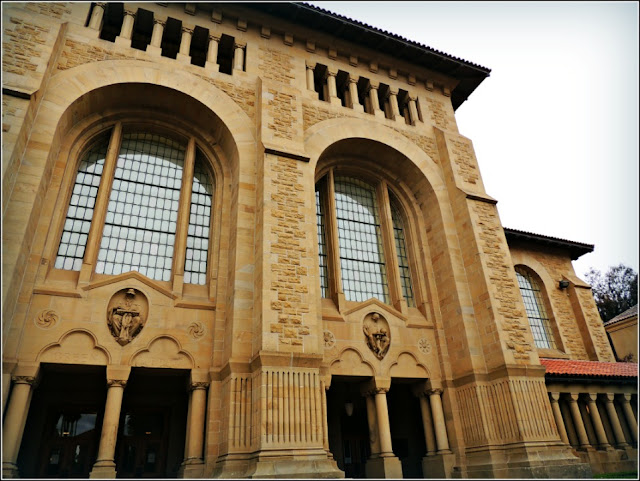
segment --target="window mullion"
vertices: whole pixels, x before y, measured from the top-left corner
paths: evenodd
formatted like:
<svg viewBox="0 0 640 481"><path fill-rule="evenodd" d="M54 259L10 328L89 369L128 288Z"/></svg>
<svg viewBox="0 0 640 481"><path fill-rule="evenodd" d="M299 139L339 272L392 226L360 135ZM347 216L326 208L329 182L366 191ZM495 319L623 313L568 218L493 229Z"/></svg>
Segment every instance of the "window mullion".
<svg viewBox="0 0 640 481"><path fill-rule="evenodd" d="M112 185L121 143L122 135L122 122L117 122L114 127L111 136L95 203L94 212L87 240L87 245L81 270L78 282L79 285L87 284L90 280L96 262L104 225Z"/></svg>
<svg viewBox="0 0 640 481"><path fill-rule="evenodd" d="M345 304L345 299L342 285L342 281L338 243L338 231L336 213L337 215L335 197L334 174L332 168L327 175L326 190L326 214L325 218L326 226L327 260L329 283L329 294L340 311Z"/></svg>
<svg viewBox="0 0 640 481"><path fill-rule="evenodd" d="M395 243L395 239L393 233L393 224L388 191L388 187L386 181L382 180L377 186L376 191L377 200L380 207L380 216L382 241L387 267L387 276L389 284L389 291L391 303L396 309L405 314L408 312L407 304L402 292L401 282Z"/></svg>
<svg viewBox="0 0 640 481"><path fill-rule="evenodd" d="M181 294L183 285L186 244L188 231L193 181L194 177L195 153L196 148L195 143L195 138L191 137L188 144L185 156L179 206L174 251L173 276L173 291Z"/></svg>

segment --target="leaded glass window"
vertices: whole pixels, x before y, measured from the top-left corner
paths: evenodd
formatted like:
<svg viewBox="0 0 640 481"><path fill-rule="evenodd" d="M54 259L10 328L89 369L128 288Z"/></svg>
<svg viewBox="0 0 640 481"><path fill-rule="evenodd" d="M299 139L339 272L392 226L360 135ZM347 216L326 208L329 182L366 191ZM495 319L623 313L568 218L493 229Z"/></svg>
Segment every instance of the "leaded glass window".
<svg viewBox="0 0 640 481"><path fill-rule="evenodd" d="M551 331L549 318L546 312L544 301L539 282L524 268L517 266L515 269L521 294L524 302L525 308L536 346L539 348L556 348L553 335Z"/></svg>
<svg viewBox="0 0 640 481"><path fill-rule="evenodd" d="M389 302L389 295L385 261L380 230L380 221L374 188L356 179L344 177L335 179L336 213L338 232L338 240L344 293L347 300L362 301L375 297L385 302Z"/></svg>
<svg viewBox="0 0 640 481"><path fill-rule="evenodd" d="M125 134L123 138L112 187L96 269L96 273L117 274L134 270L152 279L166 281L170 280L185 149L182 145L166 138L151 134Z"/></svg>
<svg viewBox="0 0 640 481"><path fill-rule="evenodd" d="M165 135L149 132L123 131L124 127L119 122L110 132L109 138L102 137L89 148L81 158L76 174L54 266L58 269L81 271L83 263L95 266L95 273L113 276L134 270L156 281L171 281L173 268L184 269L184 284L207 285L214 184L207 158L194 139L178 141ZM183 187L190 184L182 180L186 161L193 170L190 188L183 192ZM101 222L95 229L91 227L92 222ZM175 267L176 259L184 263ZM107 171L110 178L101 179ZM180 198L190 195L187 202ZM104 195L99 189L106 189ZM94 217L94 210L100 214Z"/></svg>
<svg viewBox="0 0 640 481"><path fill-rule="evenodd" d="M320 280L321 294L323 298L328 296L328 282L327 259L327 252L325 226L325 215L320 192L317 187L315 193L316 203L317 225L318 246L319 254Z"/></svg>
<svg viewBox="0 0 640 481"><path fill-rule="evenodd" d="M211 180L204 163L205 161L201 152L197 150L194 168L194 174L191 197L190 216L188 230L185 266L184 282L188 283L204 285L206 281L208 250L210 225L213 187Z"/></svg>
<svg viewBox="0 0 640 481"><path fill-rule="evenodd" d="M415 302L414 298L407 253L404 229L401 216L393 200L390 203L395 243L398 262L402 293L409 307L415 307Z"/></svg>
<svg viewBox="0 0 640 481"><path fill-rule="evenodd" d="M97 194L103 169L109 141L108 138L98 142L88 150L80 162L69 204L55 263L55 268L69 270L79 271L82 264L95 204Z"/></svg>

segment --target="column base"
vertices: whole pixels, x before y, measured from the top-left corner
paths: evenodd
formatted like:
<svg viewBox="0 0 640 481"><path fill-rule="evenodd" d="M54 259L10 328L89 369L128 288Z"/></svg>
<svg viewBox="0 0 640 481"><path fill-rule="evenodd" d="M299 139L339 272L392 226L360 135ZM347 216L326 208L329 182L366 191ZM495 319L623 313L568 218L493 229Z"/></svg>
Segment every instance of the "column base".
<svg viewBox="0 0 640 481"><path fill-rule="evenodd" d="M205 65L205 69L208 71L215 72L219 72L219 64L218 64L215 62L206 61Z"/></svg>
<svg viewBox="0 0 640 481"><path fill-rule="evenodd" d="M375 109L374 114L375 117L383 119L386 118L384 111L380 110L376 110Z"/></svg>
<svg viewBox="0 0 640 481"><path fill-rule="evenodd" d="M19 471L17 465L13 463L7 462L3 462L2 465L2 477L3 479L8 478L19 478Z"/></svg>
<svg viewBox="0 0 640 481"><path fill-rule="evenodd" d="M204 478L204 468L205 466L203 461L199 459L199 462L183 462L178 471L177 476L179 478Z"/></svg>
<svg viewBox="0 0 640 481"><path fill-rule="evenodd" d="M395 456L388 456L384 457L369 458L365 465L365 473L368 478L402 478L402 465L400 460Z"/></svg>
<svg viewBox="0 0 640 481"><path fill-rule="evenodd" d="M253 478L268 479L281 478L296 479L319 478L344 478L344 472L339 469L335 461L327 458L326 454L312 454L308 455L281 453L251 455L245 454L233 455L223 455L216 465L211 478Z"/></svg>
<svg viewBox="0 0 640 481"><path fill-rule="evenodd" d="M338 97L330 97L330 104L333 105L341 107L342 106L342 102L340 98Z"/></svg>
<svg viewBox="0 0 640 481"><path fill-rule="evenodd" d="M105 464L103 465L94 465L89 475L89 479L116 479L116 469L115 463Z"/></svg>
<svg viewBox="0 0 640 481"><path fill-rule="evenodd" d="M466 462L464 466L454 468L454 477L477 478L590 478L594 475L590 465L575 455L568 445L537 443L535 445L529 444L521 444L509 448L495 447L476 449L467 449L465 457Z"/></svg>
<svg viewBox="0 0 640 481"><path fill-rule="evenodd" d="M161 56L162 52L162 48L160 47L153 46L149 44L148 46L147 44L146 51L147 53L153 56Z"/></svg>
<svg viewBox="0 0 640 481"><path fill-rule="evenodd" d="M181 63L186 64L191 64L191 57L188 55L180 53L178 53L176 57L176 60Z"/></svg>
<svg viewBox="0 0 640 481"><path fill-rule="evenodd" d="M425 456L422 461L423 477L426 478L449 478L453 477L453 470L455 463L455 454L451 453L445 453L443 454L437 454L430 456Z"/></svg>
<svg viewBox="0 0 640 481"><path fill-rule="evenodd" d="M637 471L637 449L630 453L626 450L620 449L602 451L591 448L584 451L579 451L578 454L582 460L590 465L594 474L598 474Z"/></svg>
<svg viewBox="0 0 640 481"><path fill-rule="evenodd" d="M131 45L131 39L127 39L120 36L117 36L115 39L115 45L127 47L130 47Z"/></svg>

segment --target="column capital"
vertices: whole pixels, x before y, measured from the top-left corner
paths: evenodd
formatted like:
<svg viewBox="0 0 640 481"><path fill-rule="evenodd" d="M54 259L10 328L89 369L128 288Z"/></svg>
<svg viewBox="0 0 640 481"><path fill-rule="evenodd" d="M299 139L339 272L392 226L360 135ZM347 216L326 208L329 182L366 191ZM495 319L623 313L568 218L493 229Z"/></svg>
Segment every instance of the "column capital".
<svg viewBox="0 0 640 481"><path fill-rule="evenodd" d="M426 391L429 396L434 395L440 395L443 393L443 389L441 388L433 388Z"/></svg>
<svg viewBox="0 0 640 481"><path fill-rule="evenodd" d="M316 66L316 62L308 61L306 61L305 64L306 64L306 68L309 69L314 70Z"/></svg>
<svg viewBox="0 0 640 481"><path fill-rule="evenodd" d="M16 384L28 384L32 386L34 388L37 383L37 377L35 376L16 375L12 376L12 381Z"/></svg>
<svg viewBox="0 0 640 481"><path fill-rule="evenodd" d="M572 403L576 403L580 395L579 393L569 393L568 396L568 400Z"/></svg>
<svg viewBox="0 0 640 481"><path fill-rule="evenodd" d="M103 9L103 10L106 9L107 3L108 2L96 2L95 5L97 7L99 7Z"/></svg>
<svg viewBox="0 0 640 481"><path fill-rule="evenodd" d="M373 390L376 395L379 394L386 394L389 390L389 388L387 387L377 387Z"/></svg>
<svg viewBox="0 0 640 481"><path fill-rule="evenodd" d="M166 19L154 18L153 23L154 21L154 25L158 24L164 27L166 24Z"/></svg>
<svg viewBox="0 0 640 481"><path fill-rule="evenodd" d="M130 16L134 18L135 18L137 12L136 11L129 8L125 8L124 13L125 16Z"/></svg>
<svg viewBox="0 0 640 481"><path fill-rule="evenodd" d="M388 89L389 95L397 96L399 92L399 90L400 89L396 88L389 87L389 91Z"/></svg>
<svg viewBox="0 0 640 481"><path fill-rule="evenodd" d="M560 392L550 392L548 393L551 400L551 402L557 403L559 401L561 394Z"/></svg>
<svg viewBox="0 0 640 481"><path fill-rule="evenodd" d="M413 102L417 101L417 95L409 94L408 96L410 101L414 101Z"/></svg>
<svg viewBox="0 0 640 481"><path fill-rule="evenodd" d="M586 393L585 395L589 403L590 402L595 402L597 399L598 394L596 393Z"/></svg>
<svg viewBox="0 0 640 481"><path fill-rule="evenodd" d="M359 77L351 75L350 75L348 79L348 82L351 84L357 84Z"/></svg>
<svg viewBox="0 0 640 481"><path fill-rule="evenodd" d="M624 399L626 402L630 402L631 400L632 394L628 393L623 393L622 395Z"/></svg>
<svg viewBox="0 0 640 481"><path fill-rule="evenodd" d="M191 35L193 34L194 29L186 26L182 26L182 33L187 33Z"/></svg>
<svg viewBox="0 0 640 481"><path fill-rule="evenodd" d="M210 384L210 382L191 382L189 388L191 391L198 390L206 390Z"/></svg>
<svg viewBox="0 0 640 481"><path fill-rule="evenodd" d="M219 35L213 34L209 34L209 39L210 41L214 41L219 43L221 36Z"/></svg>
<svg viewBox="0 0 640 481"><path fill-rule="evenodd" d="M234 46L236 48L245 48L247 44L246 42L240 41L235 41Z"/></svg>
<svg viewBox="0 0 640 481"><path fill-rule="evenodd" d="M127 380L119 379L108 379L107 382L107 386L110 387L121 387L124 389L127 383Z"/></svg>
<svg viewBox="0 0 640 481"><path fill-rule="evenodd" d="M604 395L606 402L610 403L614 403L613 402L615 398L615 394L611 393L605 393Z"/></svg>
<svg viewBox="0 0 640 481"><path fill-rule="evenodd" d="M368 89L371 90L378 90L379 86L379 83L377 82L373 82L371 81L370 80Z"/></svg>
<svg viewBox="0 0 640 481"><path fill-rule="evenodd" d="M327 76L337 77L337 69L335 69L327 68Z"/></svg>

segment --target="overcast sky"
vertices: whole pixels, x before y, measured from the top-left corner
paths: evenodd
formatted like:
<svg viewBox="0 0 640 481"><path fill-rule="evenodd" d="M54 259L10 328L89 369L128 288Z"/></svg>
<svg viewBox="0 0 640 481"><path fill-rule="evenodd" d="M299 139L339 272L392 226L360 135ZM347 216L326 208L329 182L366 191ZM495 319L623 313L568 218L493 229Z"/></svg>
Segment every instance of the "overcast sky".
<svg viewBox="0 0 640 481"><path fill-rule="evenodd" d="M638 102L638 5L634 2L347 2L318 1L309 3L396 34L491 69L491 74L455 113L460 133L472 140L487 193L498 200L498 208L503 226L595 245L595 251L574 261L575 272L582 278L591 265L604 272L611 266L623 263L638 271Z"/></svg>

